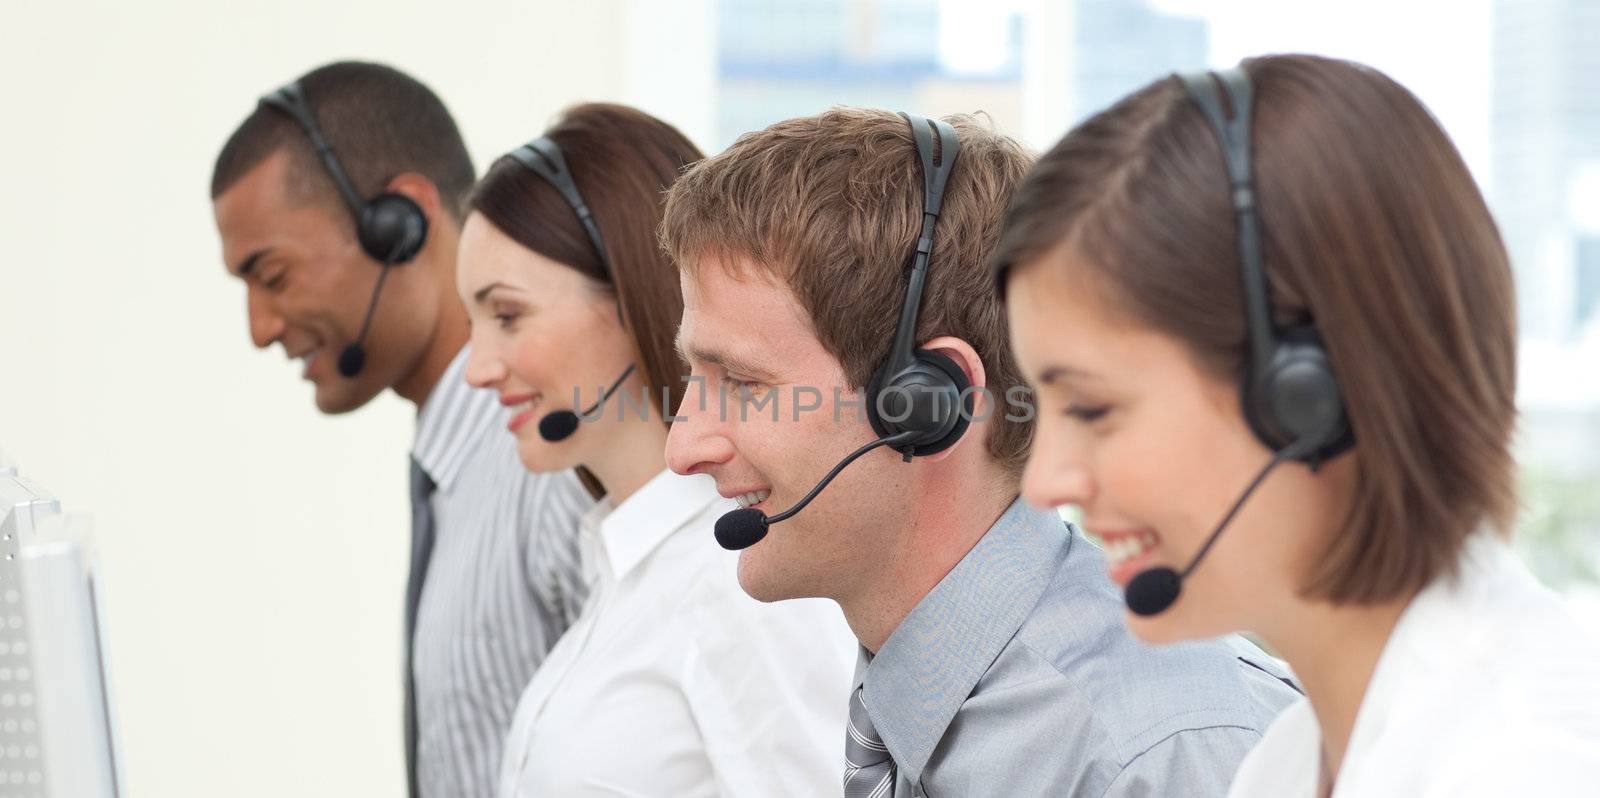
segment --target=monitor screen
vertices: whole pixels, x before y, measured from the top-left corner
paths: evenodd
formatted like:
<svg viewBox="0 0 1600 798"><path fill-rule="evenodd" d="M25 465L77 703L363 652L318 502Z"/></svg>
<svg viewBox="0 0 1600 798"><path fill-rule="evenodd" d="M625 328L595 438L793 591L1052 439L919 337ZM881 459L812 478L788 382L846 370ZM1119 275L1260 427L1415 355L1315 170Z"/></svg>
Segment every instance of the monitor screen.
<svg viewBox="0 0 1600 798"><path fill-rule="evenodd" d="M0 796L115 798L122 795L115 730L116 725L104 647L103 593L88 518L62 513L56 498L15 473L0 476L0 634Z"/></svg>

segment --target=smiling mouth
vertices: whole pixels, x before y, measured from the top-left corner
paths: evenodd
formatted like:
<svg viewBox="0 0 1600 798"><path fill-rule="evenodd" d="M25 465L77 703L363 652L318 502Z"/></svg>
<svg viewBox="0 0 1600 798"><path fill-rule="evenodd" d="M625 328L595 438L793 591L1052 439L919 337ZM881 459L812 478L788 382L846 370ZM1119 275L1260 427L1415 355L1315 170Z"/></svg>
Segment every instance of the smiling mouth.
<svg viewBox="0 0 1600 798"><path fill-rule="evenodd" d="M1122 532L1100 536L1110 577L1116 584L1125 586L1134 576L1151 566L1154 551L1160 546L1160 538L1152 530L1139 530L1132 532Z"/></svg>
<svg viewBox="0 0 1600 798"><path fill-rule="evenodd" d="M764 501L770 497L771 492L770 489L750 492L734 497L737 503L741 509L750 507Z"/></svg>
<svg viewBox="0 0 1600 798"><path fill-rule="evenodd" d="M508 430L514 433L532 419L536 407L540 404L541 398L538 394L528 399L511 405L506 406L512 416L507 425Z"/></svg>

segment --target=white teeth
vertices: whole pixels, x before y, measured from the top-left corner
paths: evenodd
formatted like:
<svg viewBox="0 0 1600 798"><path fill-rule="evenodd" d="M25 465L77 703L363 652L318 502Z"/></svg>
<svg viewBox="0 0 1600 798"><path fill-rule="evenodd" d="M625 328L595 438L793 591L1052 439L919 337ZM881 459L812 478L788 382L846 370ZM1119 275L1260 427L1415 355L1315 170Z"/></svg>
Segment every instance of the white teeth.
<svg viewBox="0 0 1600 798"><path fill-rule="evenodd" d="M1155 547L1156 542L1152 535L1142 533L1132 536L1122 537L1105 544L1105 553L1110 565L1114 567Z"/></svg>
<svg viewBox="0 0 1600 798"><path fill-rule="evenodd" d="M736 501L741 508L747 508L764 500L770 496L770 491L766 490L751 492L735 497Z"/></svg>

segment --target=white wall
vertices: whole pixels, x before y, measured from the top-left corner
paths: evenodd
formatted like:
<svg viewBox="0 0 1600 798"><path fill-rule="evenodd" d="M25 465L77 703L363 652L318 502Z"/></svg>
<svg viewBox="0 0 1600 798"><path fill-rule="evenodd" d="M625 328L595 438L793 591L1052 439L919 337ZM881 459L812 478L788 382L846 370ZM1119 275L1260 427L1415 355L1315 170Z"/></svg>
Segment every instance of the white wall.
<svg viewBox="0 0 1600 798"><path fill-rule="evenodd" d="M538 133L562 106L584 99L629 100L671 120L701 143L712 138L710 57L709 0L658 10L641 0L478 2L459 10L419 2L281 0L229 7L207 2L8 3L0 29L0 69L7 99L0 120L0 443L26 475L58 494L66 508L95 514L109 596L110 649L131 796L338 796L403 794L399 733L402 605L409 532L406 475L412 408L389 395L350 417L319 417L295 365L249 347L241 287L223 272L207 198L211 163L224 139L262 93L322 62L350 57L390 62L429 83L456 113L478 165Z"/></svg>

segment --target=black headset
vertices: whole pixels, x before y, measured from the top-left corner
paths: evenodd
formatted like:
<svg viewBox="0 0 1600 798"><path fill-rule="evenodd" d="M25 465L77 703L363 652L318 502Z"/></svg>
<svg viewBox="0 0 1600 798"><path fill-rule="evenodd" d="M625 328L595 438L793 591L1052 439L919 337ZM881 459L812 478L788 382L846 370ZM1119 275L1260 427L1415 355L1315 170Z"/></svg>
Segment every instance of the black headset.
<svg viewBox="0 0 1600 798"><path fill-rule="evenodd" d="M1253 102L1251 81L1242 66L1222 71L1181 75L1179 80L1215 130L1224 153L1235 214L1246 308L1246 323L1249 352L1241 383L1242 412L1258 440L1274 451L1294 450L1289 458L1315 466L1348 450L1355 443L1342 396L1329 356L1313 323L1303 323L1280 328L1272 322L1269 289L1263 264L1260 225L1252 176L1250 130ZM1232 116L1225 114L1218 88L1219 84L1226 89Z"/></svg>
<svg viewBox="0 0 1600 798"><path fill-rule="evenodd" d="M310 140L327 172L337 186L355 220L359 244L365 253L385 267L408 262L416 256L427 240L428 220L421 208L410 198L400 193L384 192L366 200L360 195L323 134L306 100L300 84L297 80L262 98L260 104L284 113L297 122Z"/></svg>
<svg viewBox="0 0 1600 798"><path fill-rule="evenodd" d="M607 281L615 285L615 277L600 231L591 211L578 189L565 160L563 150L553 139L545 136L533 140L508 154L516 161L548 182L565 200L578 218L597 254ZM620 387L622 383L636 368L637 363L630 363L602 394L595 404L581 414L568 410L553 411L540 420L538 429L541 437L550 442L559 442L571 436L578 428L581 418L590 416ZM619 293L617 297L617 312L619 324L625 325Z"/></svg>
<svg viewBox="0 0 1600 798"><path fill-rule="evenodd" d="M956 443L968 428L974 403L968 378L952 359L944 354L915 347L916 327L934 241L933 236L946 185L961 146L953 127L941 121L900 113L911 127L924 181L922 224L909 267L906 291L895 337L887 359L873 374L866 389L865 402L871 426L879 438L847 455L802 498L788 509L772 516L751 507L725 512L715 523L715 538L724 549L741 550L764 539L771 526L799 514L847 465L880 446L889 446L901 453L904 461L945 450Z"/></svg>
<svg viewBox="0 0 1600 798"><path fill-rule="evenodd" d="M589 238L598 256L608 281L614 282L614 276L603 240L593 215L580 193L567 165L561 147L552 139L546 136L533 140L508 154L529 170L540 176L554 188L572 208Z"/></svg>
<svg viewBox="0 0 1600 798"><path fill-rule="evenodd" d="M908 441L892 445L908 461L915 456L932 454L953 446L968 428L973 409L973 396L968 390L971 385L964 371L945 354L916 347L916 327L934 241L933 237L948 179L961 147L953 127L942 121L901 113L911 127L924 181L922 226L909 267L906 290L895 337L887 360L876 370L867 387L866 404L870 425L880 437L916 432Z"/></svg>

